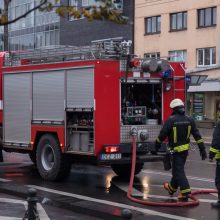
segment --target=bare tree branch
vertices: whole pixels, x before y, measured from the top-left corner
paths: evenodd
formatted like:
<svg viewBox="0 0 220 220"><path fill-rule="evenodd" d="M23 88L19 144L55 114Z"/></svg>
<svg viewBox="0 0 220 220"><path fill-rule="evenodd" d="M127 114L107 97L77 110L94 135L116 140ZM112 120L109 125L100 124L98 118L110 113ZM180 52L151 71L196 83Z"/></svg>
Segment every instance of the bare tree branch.
<svg viewBox="0 0 220 220"><path fill-rule="evenodd" d="M33 8L29 10L25 13L23 15L19 16L16 18L12 20L4 22L1 22L0 25L1 26L7 25L15 22L19 20L20 20L20 19L25 17L33 11L35 11L35 10L40 8L47 3L47 0L44 0L43 2Z"/></svg>

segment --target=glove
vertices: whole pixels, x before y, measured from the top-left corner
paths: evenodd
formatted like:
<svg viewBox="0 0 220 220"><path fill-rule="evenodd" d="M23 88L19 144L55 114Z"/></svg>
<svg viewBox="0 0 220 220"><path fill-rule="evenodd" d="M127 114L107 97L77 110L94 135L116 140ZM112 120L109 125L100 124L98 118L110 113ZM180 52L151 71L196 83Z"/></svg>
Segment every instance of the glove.
<svg viewBox="0 0 220 220"><path fill-rule="evenodd" d="M209 154L209 158L211 162L214 158L215 156L215 153L210 151Z"/></svg>
<svg viewBox="0 0 220 220"><path fill-rule="evenodd" d="M203 161L204 160L207 158L207 154L205 149L201 149L203 150L200 150L200 155Z"/></svg>

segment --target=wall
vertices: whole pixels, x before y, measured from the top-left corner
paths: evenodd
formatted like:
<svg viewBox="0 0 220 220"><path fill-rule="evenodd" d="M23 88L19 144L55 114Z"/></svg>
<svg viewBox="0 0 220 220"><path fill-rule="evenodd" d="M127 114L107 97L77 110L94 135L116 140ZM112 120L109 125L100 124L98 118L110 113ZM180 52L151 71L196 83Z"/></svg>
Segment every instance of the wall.
<svg viewBox="0 0 220 220"><path fill-rule="evenodd" d="M60 43L63 45L73 45L77 46L82 45L89 45L91 41L96 40L109 38L120 37L122 36L126 39L133 40L133 0L124 0L124 15L129 17L128 24L125 25L113 23L114 22L104 20L102 21L94 21L90 22L85 19L82 19L71 21L67 18L61 18L60 29ZM67 0L62 0L62 4L66 4Z"/></svg>
<svg viewBox="0 0 220 220"><path fill-rule="evenodd" d="M212 27L200 29L197 29L197 9L215 6L218 6L217 12L219 9L219 0L190 0L168 1L164 0L158 1L153 2L148 0L136 0L135 11L135 53L142 55L146 52L160 52L162 57L168 57L168 51L175 50L182 50L187 49L187 60L186 65L188 69L193 69L196 65L196 48L212 47L216 46L217 42L220 41L218 24L216 27ZM169 29L169 14L171 13L180 12L183 11L188 11L187 20L188 18L187 26L187 30L183 31L175 32L170 32ZM161 15L161 34L150 35L144 36L145 30L144 17ZM217 54L217 60L219 60L219 54ZM217 16L220 21L220 16Z"/></svg>

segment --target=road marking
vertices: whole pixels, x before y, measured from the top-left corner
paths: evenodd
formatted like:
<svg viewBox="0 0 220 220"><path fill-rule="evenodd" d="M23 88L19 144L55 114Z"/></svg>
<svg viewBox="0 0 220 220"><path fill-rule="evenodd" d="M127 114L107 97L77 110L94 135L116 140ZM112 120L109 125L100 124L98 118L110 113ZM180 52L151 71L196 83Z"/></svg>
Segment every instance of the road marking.
<svg viewBox="0 0 220 220"><path fill-rule="evenodd" d="M8 182L12 181L12 180L0 178L0 182Z"/></svg>
<svg viewBox="0 0 220 220"><path fill-rule="evenodd" d="M217 190L214 188L208 188L194 187L189 187L193 190ZM163 184L150 184L149 187L152 186L153 187L157 187L164 188ZM208 193L211 194L216 194L214 193ZM137 185L136 183L135 185Z"/></svg>
<svg viewBox="0 0 220 220"><path fill-rule="evenodd" d="M155 175L170 176L170 177L173 176L169 173L163 172L161 172L149 170L144 169L146 170L142 170L142 173L155 174ZM187 176L188 179L200 181L209 182L213 182L213 183L215 182L214 179L203 178L191 176Z"/></svg>
<svg viewBox="0 0 220 220"><path fill-rule="evenodd" d="M173 199L177 200L176 199L175 197L166 196L152 195L151 195L147 193L144 193L134 188L132 190L132 196L137 197L144 197L145 199L148 198L158 198L169 199ZM122 184L117 184L119 183L113 185L117 186L120 189L125 192L127 192L128 188L128 185Z"/></svg>
<svg viewBox="0 0 220 220"><path fill-rule="evenodd" d="M19 204L23 204L24 206L24 211L27 210L28 204L27 206L27 201L20 200L16 199L2 198L0 198L0 202L7 203ZM46 213L44 209L40 203L37 203L37 208L39 215L40 219L43 220L50 220L50 219ZM0 216L0 219L3 220L21 220L24 218L20 218L10 217Z"/></svg>
<svg viewBox="0 0 220 220"><path fill-rule="evenodd" d="M22 218L9 217L1 216L0 215L1 220L22 220Z"/></svg>
<svg viewBox="0 0 220 220"><path fill-rule="evenodd" d="M132 192L132 196L137 197L144 197L145 199L148 198L152 198L167 199L171 199L177 201L177 197L156 195L152 195L147 193L142 192L134 188L133 188ZM120 189L125 192L127 192L128 188L128 185L121 183L117 183L115 184L114 182L114 185ZM218 200L203 199L199 199L200 202L209 203L215 202ZM203 190L206 188L201 188L191 187L191 189L199 190ZM150 186L163 187L162 185L148 185ZM210 195L212 195L217 196L214 194L214 193Z"/></svg>
<svg viewBox="0 0 220 220"><path fill-rule="evenodd" d="M34 188L39 190L48 192L64 196L66 196L79 199L82 200L104 204L113 206L121 208L124 208L140 212L144 214L159 216L177 220L194 220L196 219L188 218L184 217L170 214L165 213L151 210L150 209L142 208L134 206L128 205L121 203L114 202L106 200L97 199L90 197L76 194L70 193L65 192L57 190L47 188L38 186L36 185L26 185L29 187Z"/></svg>

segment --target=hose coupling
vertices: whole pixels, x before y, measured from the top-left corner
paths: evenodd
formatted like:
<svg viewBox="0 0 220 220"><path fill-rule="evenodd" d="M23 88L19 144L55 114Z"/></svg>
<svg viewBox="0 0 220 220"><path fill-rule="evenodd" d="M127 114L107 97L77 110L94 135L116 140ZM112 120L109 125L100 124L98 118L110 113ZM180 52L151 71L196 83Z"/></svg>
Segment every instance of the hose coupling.
<svg viewBox="0 0 220 220"><path fill-rule="evenodd" d="M136 126L132 126L130 131L130 135L133 136L137 136L138 132L138 130Z"/></svg>

